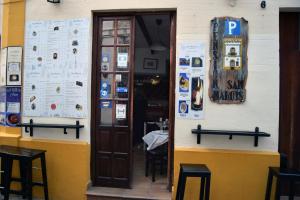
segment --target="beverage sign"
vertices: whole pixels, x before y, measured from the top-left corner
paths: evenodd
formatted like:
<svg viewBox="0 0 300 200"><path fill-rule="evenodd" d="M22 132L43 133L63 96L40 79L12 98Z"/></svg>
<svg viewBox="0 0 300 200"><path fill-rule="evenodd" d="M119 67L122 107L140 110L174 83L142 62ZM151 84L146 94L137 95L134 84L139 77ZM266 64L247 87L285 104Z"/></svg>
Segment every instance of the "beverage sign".
<svg viewBox="0 0 300 200"><path fill-rule="evenodd" d="M247 53L248 43L248 23L244 18L221 17L220 18L216 18L211 21L211 36L210 55L211 59L209 75L210 82L209 91L209 96L211 101L222 104L238 104L243 103L246 99L246 91L245 87L248 73Z"/></svg>

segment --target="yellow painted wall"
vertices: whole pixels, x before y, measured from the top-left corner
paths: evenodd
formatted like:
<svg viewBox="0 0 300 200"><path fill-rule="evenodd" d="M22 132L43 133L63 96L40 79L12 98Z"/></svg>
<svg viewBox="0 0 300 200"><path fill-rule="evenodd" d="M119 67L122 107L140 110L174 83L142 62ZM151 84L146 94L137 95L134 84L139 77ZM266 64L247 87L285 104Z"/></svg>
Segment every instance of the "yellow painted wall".
<svg viewBox="0 0 300 200"><path fill-rule="evenodd" d="M42 149L46 150L46 158L47 170L49 195L50 199L57 200L82 200L86 199L85 194L89 180L90 174L89 175L90 162L89 157L90 159L90 145L85 142L69 142L57 141L41 140L21 139L19 143L20 143L20 147ZM33 172L34 180L41 180L41 170L34 170ZM35 187L34 194L38 196L42 194L42 187ZM34 165L36 166L40 166L40 162L36 161Z"/></svg>
<svg viewBox="0 0 300 200"><path fill-rule="evenodd" d="M4 0L3 3L3 13L2 34L2 49L3 47L12 46L23 46L24 44L24 35L25 13L25 0Z"/></svg>
<svg viewBox="0 0 300 200"><path fill-rule="evenodd" d="M40 140L24 139L21 138L21 128L0 127L0 145L8 145L39 149L43 149L47 151L46 156L48 183L49 195L50 199L59 200L82 200L86 199L85 193L90 177L90 146L87 142L69 141ZM25 0L3 0L3 8L2 47L13 46L24 46L25 11ZM41 181L41 170L33 170L33 177L35 181ZM35 187L34 192L34 196L43 196L42 187ZM13 176L19 176L18 162L14 162ZM33 165L40 167L40 163L37 159ZM19 188L17 184L13 184L12 188Z"/></svg>
<svg viewBox="0 0 300 200"><path fill-rule="evenodd" d="M244 151L222 150L216 150L192 148L176 148L174 158L174 186L177 187L180 163L191 163L206 164L211 171L212 175L211 182L211 190L210 194L211 200L264 200L268 171L268 166L279 166L279 154L277 153L266 152ZM187 184L185 192L185 199L192 200L199 199L200 180L196 178L189 178ZM176 192L176 188L173 193L173 199Z"/></svg>

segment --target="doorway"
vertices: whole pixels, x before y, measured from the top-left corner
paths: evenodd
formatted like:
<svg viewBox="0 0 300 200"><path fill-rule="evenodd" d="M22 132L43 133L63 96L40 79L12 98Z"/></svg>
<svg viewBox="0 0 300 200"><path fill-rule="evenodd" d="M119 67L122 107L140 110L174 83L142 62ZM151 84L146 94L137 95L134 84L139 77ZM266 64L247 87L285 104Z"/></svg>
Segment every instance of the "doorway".
<svg viewBox="0 0 300 200"><path fill-rule="evenodd" d="M300 122L299 124L300 116L300 12L281 12L280 15L280 82L280 113L279 136L279 153L287 155L287 167L300 170ZM299 184L295 192L299 196L300 194L300 187Z"/></svg>
<svg viewBox="0 0 300 200"><path fill-rule="evenodd" d="M174 128L175 76L175 23L175 12L137 12L133 13L94 13L93 44L92 94L91 137L91 177L93 186L103 186L125 188L134 187L135 177L145 176L145 169L146 147L143 139L144 135L156 129L163 129L167 134L165 163L162 168L163 174L157 173L156 179L164 178L165 188L171 188L173 177ZM148 179L152 182L150 173ZM140 170L140 174L134 174ZM155 128L155 124L160 125Z"/></svg>

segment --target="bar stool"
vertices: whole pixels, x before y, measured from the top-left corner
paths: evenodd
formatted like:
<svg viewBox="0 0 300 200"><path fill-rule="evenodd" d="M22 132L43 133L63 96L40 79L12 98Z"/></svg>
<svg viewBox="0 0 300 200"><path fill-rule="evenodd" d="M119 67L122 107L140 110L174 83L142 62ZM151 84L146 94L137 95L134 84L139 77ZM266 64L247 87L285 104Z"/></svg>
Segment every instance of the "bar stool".
<svg viewBox="0 0 300 200"><path fill-rule="evenodd" d="M44 186L44 196L45 200L48 200L48 188L46 171L45 150L41 150L24 148L10 146L0 145L1 169L1 182L0 191L4 196L4 200L9 200L9 194L12 193L24 196L22 198L28 197L28 199L32 200L32 186ZM41 161L41 165L43 183L33 182L32 179L32 161L39 158ZM20 178L16 178L12 177L12 168L13 160L18 160L20 165ZM21 182L22 187L21 191L11 190L10 185L12 181L17 182Z"/></svg>
<svg viewBox="0 0 300 200"><path fill-rule="evenodd" d="M276 190L275 199L278 200L280 199L280 195L281 191L280 192L281 186L281 181L285 180L289 182L289 189L290 193L289 196L289 200L293 200L294 198L294 188L295 182L299 182L300 180L300 172L295 170L290 169L286 169L277 167L269 167L268 179L267 184L265 200L270 200L272 185L273 180L273 176L277 177Z"/></svg>
<svg viewBox="0 0 300 200"><path fill-rule="evenodd" d="M187 177L200 177L201 179L200 196L200 200L204 200L204 193L205 195L205 200L209 200L210 190L210 183L211 173L207 166L203 164L180 164L180 170L178 184L176 196L176 200L182 200L184 199L184 195L186 182Z"/></svg>

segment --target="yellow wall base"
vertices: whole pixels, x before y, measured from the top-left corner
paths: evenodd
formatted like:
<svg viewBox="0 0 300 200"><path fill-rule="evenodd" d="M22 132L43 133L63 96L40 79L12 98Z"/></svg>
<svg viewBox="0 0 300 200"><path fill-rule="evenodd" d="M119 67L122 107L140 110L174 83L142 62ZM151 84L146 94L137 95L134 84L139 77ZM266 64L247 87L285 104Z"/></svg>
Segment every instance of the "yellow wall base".
<svg viewBox="0 0 300 200"><path fill-rule="evenodd" d="M180 163L191 163L206 164L211 171L212 174L210 194L211 200L264 200L268 171L268 166L279 166L280 158L278 153L247 151L217 150L213 150L193 148L176 148L174 152L174 186L177 188L178 177L179 173L179 167ZM188 178L185 193L185 199L192 200L199 199L200 180L196 178ZM173 193L173 199L175 196L176 192L176 188Z"/></svg>
<svg viewBox="0 0 300 200"><path fill-rule="evenodd" d="M89 169L90 167L90 145L85 142L75 142L59 141L41 140L21 139L19 143L21 147L33 148L46 150L46 159L47 169L48 183L49 195L50 199L59 200L82 200L86 199L86 194L87 185L90 179ZM41 170L33 170L33 179L36 181L41 181ZM36 196L43 196L42 187L35 187L34 194ZM33 165L40 167L40 163L39 160L36 160Z"/></svg>

